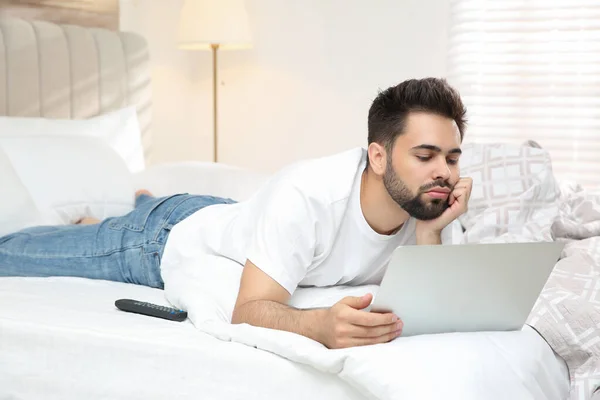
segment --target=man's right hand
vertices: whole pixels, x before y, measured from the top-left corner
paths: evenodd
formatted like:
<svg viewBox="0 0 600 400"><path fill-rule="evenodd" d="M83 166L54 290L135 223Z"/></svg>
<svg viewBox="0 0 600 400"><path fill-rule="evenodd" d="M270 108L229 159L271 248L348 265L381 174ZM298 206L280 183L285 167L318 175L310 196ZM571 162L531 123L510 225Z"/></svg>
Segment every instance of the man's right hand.
<svg viewBox="0 0 600 400"><path fill-rule="evenodd" d="M399 336L402 328L402 323L395 315L363 311L371 302L373 297L370 293L360 297L345 297L330 308L326 309L298 310L287 305L290 295L284 288L247 259L242 275L239 293L232 316L232 323L247 323L251 325L288 331L303 335L319 342L330 348L340 348L381 343L387 342Z"/></svg>
<svg viewBox="0 0 600 400"><path fill-rule="evenodd" d="M345 297L326 311L320 329L320 336L319 341L329 348L334 349L382 343L388 342L400 336L403 325L402 321L392 313L379 313L362 311L372 302L372 294L367 294L361 297Z"/></svg>

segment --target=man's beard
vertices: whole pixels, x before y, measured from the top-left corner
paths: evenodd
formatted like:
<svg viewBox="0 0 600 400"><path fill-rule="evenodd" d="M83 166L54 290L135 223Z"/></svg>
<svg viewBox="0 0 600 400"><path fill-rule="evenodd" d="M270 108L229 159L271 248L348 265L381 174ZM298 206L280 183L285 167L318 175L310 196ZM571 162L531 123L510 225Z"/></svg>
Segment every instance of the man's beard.
<svg viewBox="0 0 600 400"><path fill-rule="evenodd" d="M435 187L442 187L451 188L449 183L442 180L438 180L423 186L419 188L417 195L413 196L412 192L406 185L397 175L393 169L390 158L387 163L383 181L385 187L392 199L411 216L419 220L432 220L442 215L445 210L449 207L448 199L433 199L429 202L425 202L422 197L423 193Z"/></svg>

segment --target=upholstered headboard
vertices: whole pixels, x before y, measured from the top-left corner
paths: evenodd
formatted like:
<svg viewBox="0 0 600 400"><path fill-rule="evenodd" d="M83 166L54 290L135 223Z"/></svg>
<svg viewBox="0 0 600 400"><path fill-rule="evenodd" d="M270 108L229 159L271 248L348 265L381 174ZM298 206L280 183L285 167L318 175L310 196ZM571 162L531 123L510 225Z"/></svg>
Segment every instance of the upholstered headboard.
<svg viewBox="0 0 600 400"><path fill-rule="evenodd" d="M97 28L85 28L69 25L59 25L47 22L33 22L12 18L0 19L0 115L73 119L84 119L135 104L138 114L147 164L151 159L151 86L148 48L145 39L133 33L114 32Z"/></svg>

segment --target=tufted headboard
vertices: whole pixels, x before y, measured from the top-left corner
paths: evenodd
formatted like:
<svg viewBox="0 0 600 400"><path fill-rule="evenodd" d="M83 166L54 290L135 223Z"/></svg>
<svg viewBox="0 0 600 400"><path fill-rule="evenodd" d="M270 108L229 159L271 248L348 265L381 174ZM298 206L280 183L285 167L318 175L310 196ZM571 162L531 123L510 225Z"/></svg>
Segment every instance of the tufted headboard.
<svg viewBox="0 0 600 400"><path fill-rule="evenodd" d="M111 31L98 28L88 28L37 21L32 22L14 18L0 19L0 115L9 116L58 118L65 119L84 119L135 104L138 114L147 165L151 160L151 85L148 48L145 39L137 34Z"/></svg>

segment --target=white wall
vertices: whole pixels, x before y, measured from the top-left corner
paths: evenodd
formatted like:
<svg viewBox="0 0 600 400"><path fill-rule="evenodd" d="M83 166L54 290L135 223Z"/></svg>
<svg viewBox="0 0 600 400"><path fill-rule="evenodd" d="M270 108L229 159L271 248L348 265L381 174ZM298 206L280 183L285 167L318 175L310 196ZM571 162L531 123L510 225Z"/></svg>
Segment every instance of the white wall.
<svg viewBox="0 0 600 400"><path fill-rule="evenodd" d="M212 156L211 144L212 132L212 86L210 74L211 57L209 52L187 52L178 50L176 41L177 27L182 0L120 0L120 30L137 32L147 39L152 63L153 104L152 113L153 149L153 163L187 160L210 160Z"/></svg>
<svg viewBox="0 0 600 400"><path fill-rule="evenodd" d="M220 162L267 171L271 171L298 159L324 155L366 144L366 119L369 106L377 91L411 77L444 76L446 69L446 58L448 5L446 0L246 0L254 39L254 49L220 53L219 100ZM212 155L211 61L209 52L190 53L177 50L175 41L180 0L121 0L121 29L139 32L148 39L153 60L155 161L210 160Z"/></svg>

